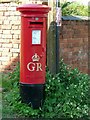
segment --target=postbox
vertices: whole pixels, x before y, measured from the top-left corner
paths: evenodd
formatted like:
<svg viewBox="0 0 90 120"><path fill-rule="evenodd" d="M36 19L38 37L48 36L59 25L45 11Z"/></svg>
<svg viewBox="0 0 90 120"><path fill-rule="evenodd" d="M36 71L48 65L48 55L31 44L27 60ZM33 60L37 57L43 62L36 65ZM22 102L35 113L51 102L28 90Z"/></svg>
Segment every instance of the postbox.
<svg viewBox="0 0 90 120"><path fill-rule="evenodd" d="M33 108L38 108L42 106L44 99L45 80L45 76L46 56L46 42L47 24L47 17L49 10L50 12L50 7L46 6L47 5L33 4L27 4L17 7L17 10L21 12L21 42L20 59L20 92L23 103L24 102L28 104L32 105Z"/></svg>

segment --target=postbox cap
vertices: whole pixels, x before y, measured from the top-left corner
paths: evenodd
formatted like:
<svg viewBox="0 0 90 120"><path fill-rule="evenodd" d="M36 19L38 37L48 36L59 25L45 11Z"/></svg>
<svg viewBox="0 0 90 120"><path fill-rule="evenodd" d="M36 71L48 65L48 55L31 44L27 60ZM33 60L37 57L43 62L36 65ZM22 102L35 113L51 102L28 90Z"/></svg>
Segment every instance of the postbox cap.
<svg viewBox="0 0 90 120"><path fill-rule="evenodd" d="M51 9L52 8L46 5L38 4L25 4L23 5L22 5L16 8L16 10L20 11L21 12L26 12L24 11L28 12L26 11L31 12L29 11L34 12L40 12L44 14L44 13L48 13Z"/></svg>

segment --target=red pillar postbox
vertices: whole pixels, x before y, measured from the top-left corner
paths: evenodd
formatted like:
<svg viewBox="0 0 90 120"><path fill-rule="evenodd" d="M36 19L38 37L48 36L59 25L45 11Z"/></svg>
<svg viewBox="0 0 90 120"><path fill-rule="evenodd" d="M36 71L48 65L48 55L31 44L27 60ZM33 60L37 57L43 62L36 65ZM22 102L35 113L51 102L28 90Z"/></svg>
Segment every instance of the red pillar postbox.
<svg viewBox="0 0 90 120"><path fill-rule="evenodd" d="M35 4L27 4L25 5L24 5L17 7L17 10L21 12L21 43L20 60L20 92L23 102L27 103L32 105L33 108L37 108L41 106L43 102L44 98L45 79L45 75L46 57L46 33L47 19L47 15L50 9L51 8L45 5Z"/></svg>

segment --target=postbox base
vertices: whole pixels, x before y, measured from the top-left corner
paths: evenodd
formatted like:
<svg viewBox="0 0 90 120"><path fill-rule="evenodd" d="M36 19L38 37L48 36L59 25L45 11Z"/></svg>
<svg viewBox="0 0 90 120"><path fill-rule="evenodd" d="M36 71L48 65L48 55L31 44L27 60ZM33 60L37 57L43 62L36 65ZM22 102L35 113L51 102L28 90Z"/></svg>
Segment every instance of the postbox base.
<svg viewBox="0 0 90 120"><path fill-rule="evenodd" d="M24 84L20 83L20 93L22 101L23 102L28 104L32 106L34 110L35 109L39 109L37 108L42 107L44 101L45 95L45 84Z"/></svg>

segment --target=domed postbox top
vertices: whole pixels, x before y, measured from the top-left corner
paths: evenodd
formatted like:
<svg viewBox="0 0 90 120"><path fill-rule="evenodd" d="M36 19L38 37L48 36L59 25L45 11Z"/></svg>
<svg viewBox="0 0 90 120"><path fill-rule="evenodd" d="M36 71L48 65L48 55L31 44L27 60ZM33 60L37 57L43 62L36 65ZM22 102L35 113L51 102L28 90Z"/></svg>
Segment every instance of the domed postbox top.
<svg viewBox="0 0 90 120"><path fill-rule="evenodd" d="M40 4L26 4L22 5L16 8L16 10L20 11L21 12L26 12L24 11L29 12L35 12L44 13L42 14L48 13L51 9L49 6Z"/></svg>

